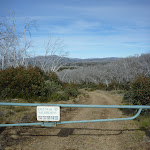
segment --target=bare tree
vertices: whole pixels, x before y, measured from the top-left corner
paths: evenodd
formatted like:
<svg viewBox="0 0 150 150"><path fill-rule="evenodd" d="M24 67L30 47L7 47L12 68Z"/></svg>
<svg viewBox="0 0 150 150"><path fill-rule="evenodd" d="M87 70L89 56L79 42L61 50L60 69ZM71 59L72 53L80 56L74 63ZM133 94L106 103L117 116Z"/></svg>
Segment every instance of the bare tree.
<svg viewBox="0 0 150 150"><path fill-rule="evenodd" d="M64 59L67 55L68 57L68 52L64 50L65 46L65 45L62 39L51 37L53 36L49 36L48 42L45 45L45 55L43 61L40 61L40 65L43 70L45 71L49 71L56 72L65 64L65 59Z"/></svg>
<svg viewBox="0 0 150 150"><path fill-rule="evenodd" d="M7 64L6 59L7 61L10 54L10 47L12 46L12 42L11 38L13 38L13 36L12 32L10 28L6 23L2 22L0 24L0 49L1 63L1 67L3 70L6 66L6 62Z"/></svg>
<svg viewBox="0 0 150 150"><path fill-rule="evenodd" d="M99 83L103 83L107 85L107 86L113 81L115 81L122 84L123 83L132 81L137 75L143 75L150 76L150 54L143 54L140 56L124 58L114 61L116 62L109 63L104 65L100 64L94 66L82 67L78 67L77 69L71 70L68 69L66 74L64 70L57 73L60 79L61 80L65 82L83 83L94 83L98 84Z"/></svg>
<svg viewBox="0 0 150 150"><path fill-rule="evenodd" d="M9 15L4 21L0 23L0 47L1 65L1 69L4 69L11 66L16 67L20 65L27 65L26 63L26 59L24 59L30 56L27 54L27 50L31 47L31 40L28 39L31 37L31 33L30 31L31 27L34 27L34 29L36 24L35 20L25 19L25 20L22 27L23 31L22 32L17 30L16 23L15 13L13 12L14 13L9 13Z"/></svg>
<svg viewBox="0 0 150 150"><path fill-rule="evenodd" d="M24 45L23 49L21 53L23 54L22 58L23 58L21 63L23 63L21 64L27 66L28 65L26 60L25 58L30 57L30 56L27 51L30 47L32 47L31 41L32 40L28 38L27 40L27 37L26 39L27 33L31 39L31 28L32 30L32 28L37 29L37 25L36 20L31 19L33 20L29 19L31 18L27 18L24 20L23 29L23 33L22 34L24 42L23 41Z"/></svg>

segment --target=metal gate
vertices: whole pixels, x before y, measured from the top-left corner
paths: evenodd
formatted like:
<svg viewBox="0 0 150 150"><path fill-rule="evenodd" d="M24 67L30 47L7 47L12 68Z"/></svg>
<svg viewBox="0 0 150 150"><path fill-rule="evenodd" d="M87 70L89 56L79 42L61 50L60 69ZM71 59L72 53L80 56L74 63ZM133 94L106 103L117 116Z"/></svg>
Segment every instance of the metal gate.
<svg viewBox="0 0 150 150"><path fill-rule="evenodd" d="M80 123L87 123L100 122L115 121L132 120L139 116L143 108L144 109L150 109L150 106L136 105L91 105L73 104L59 104L37 103L12 103L0 102L0 106L25 106L38 107L36 108L41 107L42 111L47 114L50 113L52 114L52 108L61 108L65 107L76 108L114 108L136 109L138 110L136 114L134 116L126 118L120 118L106 119L88 120L69 121L47 121L43 121L32 123L27 123L9 124L0 124L0 127L18 126L34 126L39 125L49 127L56 127L56 125L63 124ZM39 121L40 119L40 117L44 117L43 116L39 116ZM45 116L45 118L48 117L50 118L50 116ZM55 111L56 115L58 114ZM58 115L57 118L58 120ZM58 110L60 109L56 109Z"/></svg>

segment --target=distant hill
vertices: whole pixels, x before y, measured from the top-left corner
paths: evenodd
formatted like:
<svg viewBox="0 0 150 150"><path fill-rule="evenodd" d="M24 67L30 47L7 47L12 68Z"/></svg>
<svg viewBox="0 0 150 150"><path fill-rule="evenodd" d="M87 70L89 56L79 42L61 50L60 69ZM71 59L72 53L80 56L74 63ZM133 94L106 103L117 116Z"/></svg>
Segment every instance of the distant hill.
<svg viewBox="0 0 150 150"><path fill-rule="evenodd" d="M119 59L121 58L113 57L110 57L106 58L89 58L85 59L73 58L68 58L68 62L79 63L80 63L83 62L81 63L85 62L83 63L96 62L112 62L118 59Z"/></svg>
<svg viewBox="0 0 150 150"><path fill-rule="evenodd" d="M62 58L56 55L51 55L53 56L38 56L30 58L27 59L28 63L28 64L33 65L33 63L37 62L36 63L36 65L40 67L42 63L43 62L48 61L46 63L48 64L46 65L51 65L51 62L54 62L55 60L57 61L58 59L59 63L59 64L63 64L63 67L68 66L72 67L77 66L89 66L99 64L99 63L104 64L110 63L115 61L119 59L121 59L116 57L100 58L90 58L86 59L74 58L62 57Z"/></svg>
<svg viewBox="0 0 150 150"><path fill-rule="evenodd" d="M119 59L121 58L115 57L101 58L86 58L88 59L73 58L63 57L62 60L67 63L82 63L97 62L112 62L118 59ZM41 61L47 59L52 60L57 59L61 58L60 57L56 55L51 55L53 56L45 56L47 57L43 56L38 56L31 58L28 59L29 62L31 59L36 59L34 60Z"/></svg>

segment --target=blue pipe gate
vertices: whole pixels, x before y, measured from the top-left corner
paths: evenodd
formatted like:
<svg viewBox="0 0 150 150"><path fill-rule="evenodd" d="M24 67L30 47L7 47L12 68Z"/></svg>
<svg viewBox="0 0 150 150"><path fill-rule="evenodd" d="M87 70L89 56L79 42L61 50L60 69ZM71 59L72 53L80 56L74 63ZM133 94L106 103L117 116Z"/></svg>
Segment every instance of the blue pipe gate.
<svg viewBox="0 0 150 150"><path fill-rule="evenodd" d="M115 121L132 120L139 116L143 108L144 109L150 109L150 106L136 105L92 105L74 104L59 104L37 103L16 103L0 102L0 106L27 106L36 107L41 106L45 107L49 106L53 107L57 107L64 108L62 107L79 108L117 108L124 109L122 108L129 109L138 109L137 113L134 116L126 118L120 118L106 119L88 120L70 121L62 121L58 122L54 121L48 121L46 122L44 121L32 123L27 123L9 124L0 124L0 127L18 126L34 126L39 125L47 127L56 127L56 125L63 124L80 123L87 123L100 122Z"/></svg>

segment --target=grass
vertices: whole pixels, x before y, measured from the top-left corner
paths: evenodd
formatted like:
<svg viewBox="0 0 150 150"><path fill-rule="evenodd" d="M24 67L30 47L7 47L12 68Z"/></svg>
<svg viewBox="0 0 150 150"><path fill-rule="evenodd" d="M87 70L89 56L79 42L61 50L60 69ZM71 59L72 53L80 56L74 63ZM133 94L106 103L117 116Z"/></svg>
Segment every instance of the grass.
<svg viewBox="0 0 150 150"><path fill-rule="evenodd" d="M33 122L37 121L36 118L36 107L17 106L0 106L0 124L13 123L20 123L24 121L25 122ZM80 94L76 96L78 97L71 97L70 99L71 103L79 103L83 100L81 99L86 99L88 97L86 93L85 92L81 92L82 90L77 94ZM9 99L6 100L5 98L5 102L20 103L26 103L28 102L24 99L17 98L19 99L15 100ZM47 102L56 103L60 103L61 102L56 101L49 101ZM63 102L62 100L61 103L69 103L68 102L64 100ZM39 103L38 99L37 101L34 101L34 103Z"/></svg>
<svg viewBox="0 0 150 150"><path fill-rule="evenodd" d="M11 123L17 122L19 123L26 114L27 114L33 118L35 118L31 116L34 116L36 112L34 108L33 110L33 107L29 107L17 106L0 106L0 124ZM29 121L31 121L30 119ZM34 113L31 113L32 112Z"/></svg>
<svg viewBox="0 0 150 150"><path fill-rule="evenodd" d="M149 131L150 129L150 114L148 113L144 113L144 111L143 113L144 109L139 116L134 120L138 127L142 129L145 129ZM134 109L120 109L124 114L128 116L132 116L136 114L136 110ZM123 103L124 105L126 104L124 103Z"/></svg>
<svg viewBox="0 0 150 150"><path fill-rule="evenodd" d="M138 125L139 123L140 128L145 128L150 130L150 115L141 115L138 120Z"/></svg>
<svg viewBox="0 0 150 150"><path fill-rule="evenodd" d="M110 93L115 94L124 94L126 92L123 90L111 90Z"/></svg>
<svg viewBox="0 0 150 150"><path fill-rule="evenodd" d="M147 114L140 114L135 120L137 124L140 128L145 128L150 130L150 114L146 115ZM128 116L132 116L136 114L136 110L134 109L120 109L124 114Z"/></svg>
<svg viewBox="0 0 150 150"><path fill-rule="evenodd" d="M23 107L25 106L19 107L16 106L15 112L16 111L17 112L28 111L30 109L27 107Z"/></svg>

